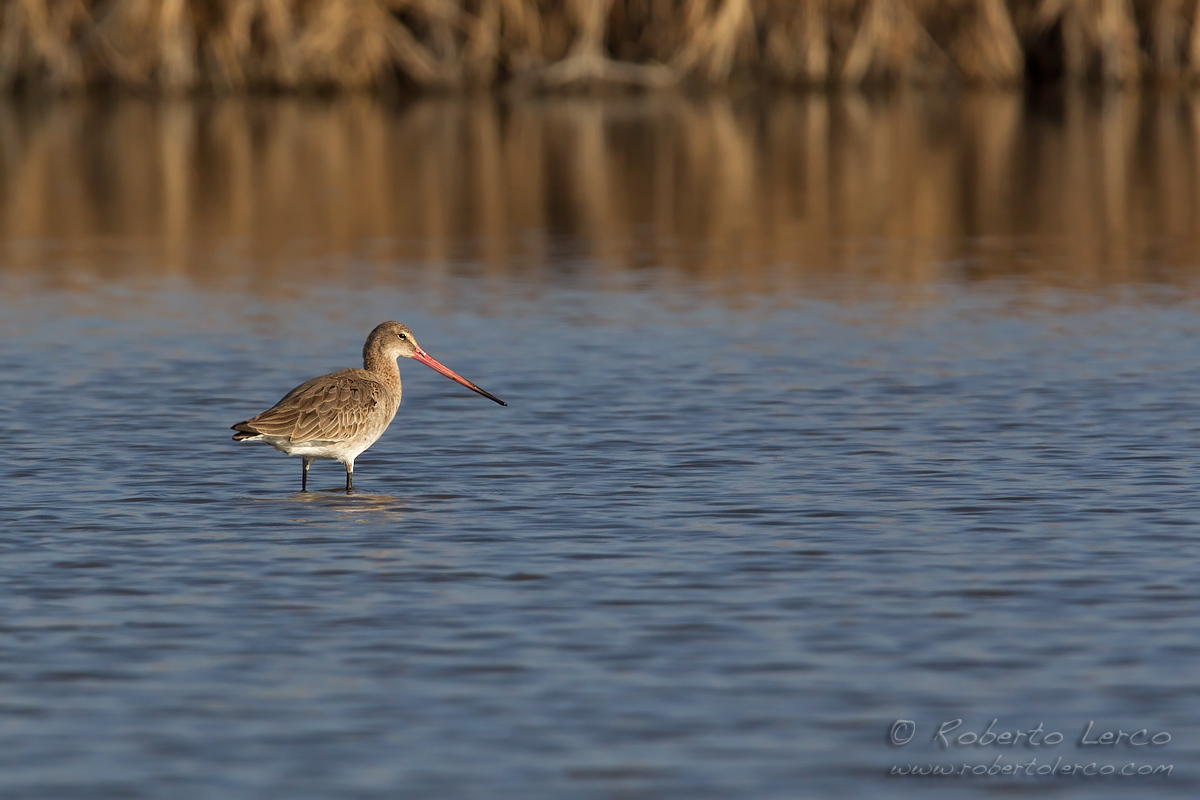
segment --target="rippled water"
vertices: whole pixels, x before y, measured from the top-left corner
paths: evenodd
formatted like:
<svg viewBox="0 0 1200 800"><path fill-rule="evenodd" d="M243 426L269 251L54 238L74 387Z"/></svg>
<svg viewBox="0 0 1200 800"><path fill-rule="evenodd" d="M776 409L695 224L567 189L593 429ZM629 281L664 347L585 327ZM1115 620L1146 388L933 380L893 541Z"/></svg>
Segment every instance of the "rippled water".
<svg viewBox="0 0 1200 800"><path fill-rule="evenodd" d="M967 236L955 259L927 259L917 283L881 280L867 269L798 282L789 265L759 264L773 291L727 291L731 273L691 273L672 265L614 262L585 231L554 238L538 269L498 274L476 259L445 263L348 253L309 255L302 282L256 272L255 258L192 243L187 256L202 264L248 263L249 285L159 269L159 242L89 238L77 245L9 240L41 266L0 269L0 445L0 795L17 798L141 797L728 798L991 796L998 793L1058 797L1196 796L1200 762L1196 569L1200 512L1193 444L1200 432L1200 321L1191 264L1175 259L1151 265L1168 278L1077 283L1055 238L993 242ZM343 495L340 465L317 462L307 495L298 495L300 464L261 445L235 445L228 429L309 376L356 363L364 334L388 317L406 322L433 356L510 403L502 409L412 362L401 363L406 398L392 429L356 462L355 495ZM1015 763L1173 765L1169 777L888 776L894 764L989 765ZM1053 747L937 746L933 731L958 718L963 731L1059 730L1066 741ZM1167 745L1079 745L1089 720L1100 730L1169 732ZM1000 253L1013 265L1037 262L1036 276L976 279L972 268ZM902 718L918 726L909 745L889 746L888 731ZM116 253L81 265L80 251Z"/></svg>

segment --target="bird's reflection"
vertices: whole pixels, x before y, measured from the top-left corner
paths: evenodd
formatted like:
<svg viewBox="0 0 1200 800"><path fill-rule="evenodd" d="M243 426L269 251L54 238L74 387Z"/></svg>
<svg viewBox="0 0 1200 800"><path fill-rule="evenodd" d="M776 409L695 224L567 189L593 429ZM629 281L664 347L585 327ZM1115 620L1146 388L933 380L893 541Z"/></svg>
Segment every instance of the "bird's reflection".
<svg viewBox="0 0 1200 800"><path fill-rule="evenodd" d="M254 502L279 503L298 503L309 507L333 510L349 514L368 513L373 515L380 514L400 515L411 507L409 498L384 494L353 492L348 493L341 486L319 489L311 489L306 492L299 492L279 497L261 497L249 498Z"/></svg>

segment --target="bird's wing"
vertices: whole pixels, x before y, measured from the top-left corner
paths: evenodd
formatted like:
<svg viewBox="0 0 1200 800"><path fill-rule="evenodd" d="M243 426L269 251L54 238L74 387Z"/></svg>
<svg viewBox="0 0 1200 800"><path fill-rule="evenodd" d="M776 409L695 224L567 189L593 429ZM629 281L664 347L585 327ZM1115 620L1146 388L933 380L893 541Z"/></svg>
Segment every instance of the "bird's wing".
<svg viewBox="0 0 1200 800"><path fill-rule="evenodd" d="M344 441L365 433L370 426L372 415L384 400L384 388L380 383L354 371L349 370L318 377L295 388L271 408L235 427L266 435L286 437L294 442L307 441Z"/></svg>

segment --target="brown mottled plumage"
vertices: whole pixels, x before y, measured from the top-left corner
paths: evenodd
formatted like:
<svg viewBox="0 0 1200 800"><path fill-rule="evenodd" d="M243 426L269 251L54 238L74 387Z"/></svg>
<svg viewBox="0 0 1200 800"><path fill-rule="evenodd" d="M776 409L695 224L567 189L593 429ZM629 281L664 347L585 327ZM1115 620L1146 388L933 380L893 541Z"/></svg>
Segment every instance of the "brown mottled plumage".
<svg viewBox="0 0 1200 800"><path fill-rule="evenodd" d="M271 409L239 425L252 428L254 433L287 436L293 441L336 441L361 435L369 429L371 420L382 402L385 406L391 399L391 388L363 370L347 369L310 380L290 392ZM247 438L246 434L239 434L235 439Z"/></svg>
<svg viewBox="0 0 1200 800"><path fill-rule="evenodd" d="M303 461L302 491L307 491L307 474L311 462L318 458L334 458L345 465L347 475L346 492L352 491L353 460L378 440L394 418L401 401L402 390L397 362L398 357L413 358L501 405L506 404L440 364L421 349L408 327L390 320L377 326L368 337L363 350L364 368L342 370L317 377L293 389L274 406L258 415L233 426L235 441L264 441L288 455L300 455Z"/></svg>

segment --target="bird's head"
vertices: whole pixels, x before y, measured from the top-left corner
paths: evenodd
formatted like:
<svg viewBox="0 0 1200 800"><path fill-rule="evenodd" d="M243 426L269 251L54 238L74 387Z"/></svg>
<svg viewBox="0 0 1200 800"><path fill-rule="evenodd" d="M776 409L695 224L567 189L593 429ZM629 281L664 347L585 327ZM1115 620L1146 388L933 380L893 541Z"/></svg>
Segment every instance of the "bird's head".
<svg viewBox="0 0 1200 800"><path fill-rule="evenodd" d="M368 337L364 353L374 351L381 352L386 358L393 359L404 357L418 361L475 392L492 400L502 406L507 404L459 375L429 356L418 344L410 329L399 322L389 321L377 326Z"/></svg>

